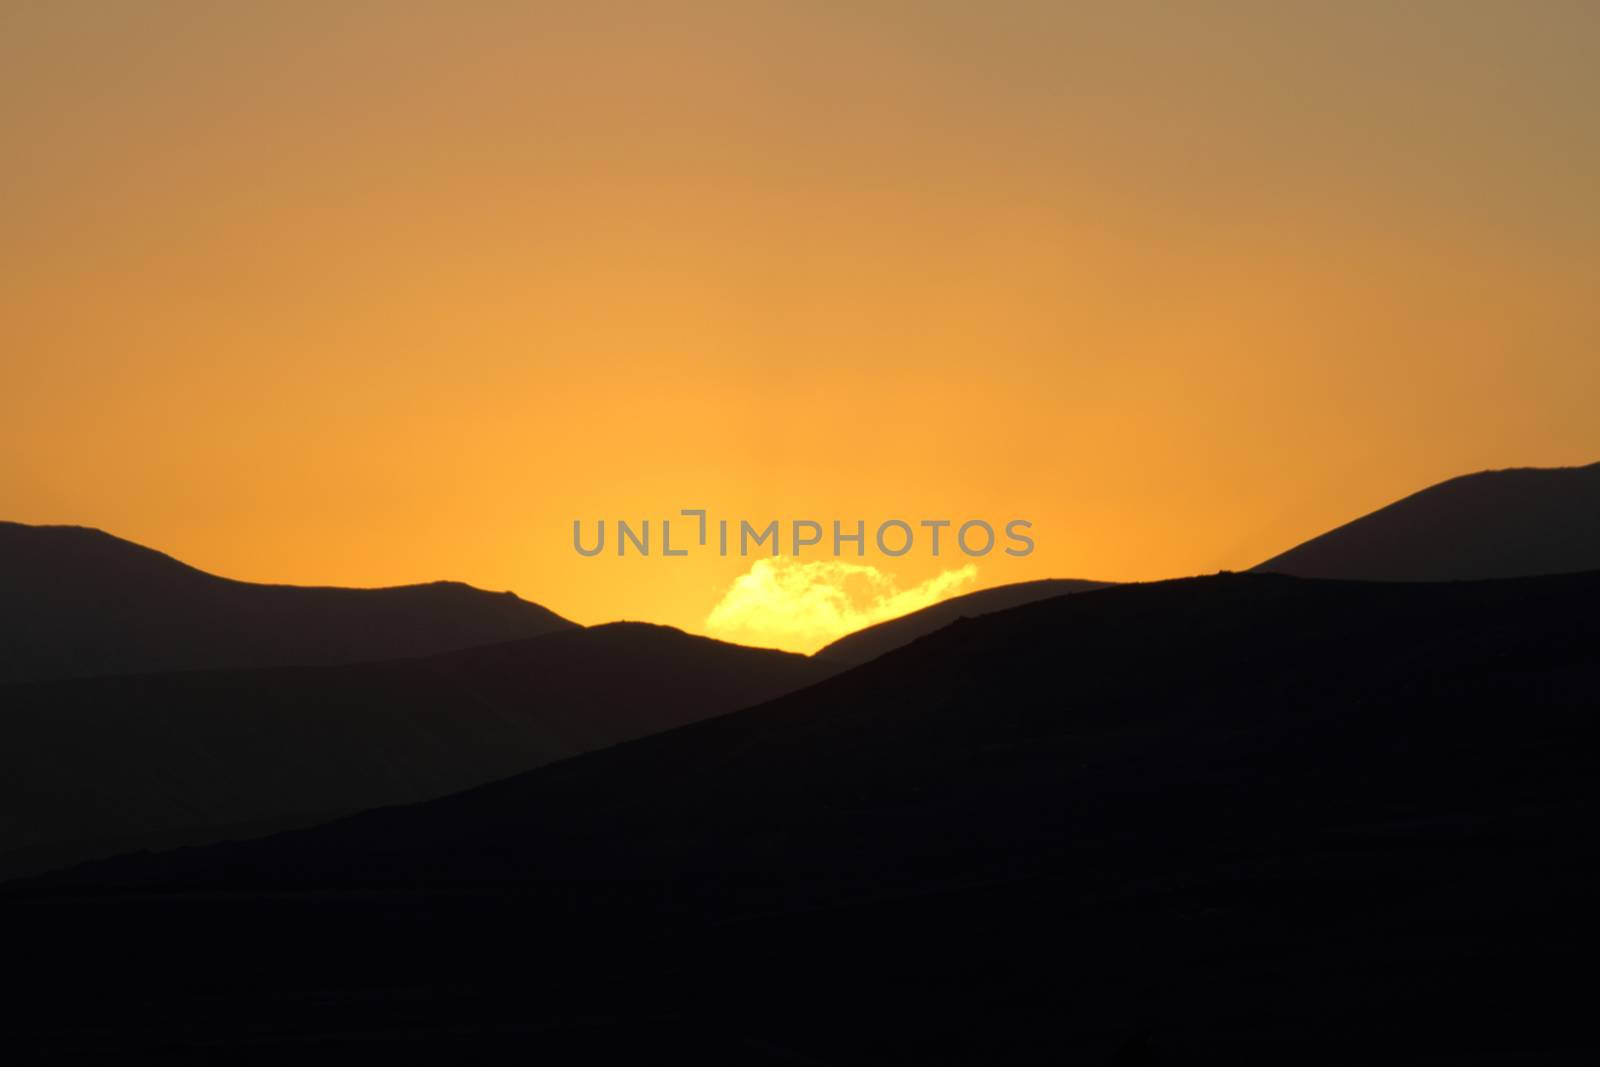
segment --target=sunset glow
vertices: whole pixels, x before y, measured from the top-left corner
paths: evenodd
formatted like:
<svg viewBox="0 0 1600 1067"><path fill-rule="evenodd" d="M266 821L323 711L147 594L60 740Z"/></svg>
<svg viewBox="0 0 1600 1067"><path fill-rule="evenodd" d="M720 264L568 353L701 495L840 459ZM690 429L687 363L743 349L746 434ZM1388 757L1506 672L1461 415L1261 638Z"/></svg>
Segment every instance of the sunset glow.
<svg viewBox="0 0 1600 1067"><path fill-rule="evenodd" d="M1422 486L1474 469L1600 460L1600 207L1600 5L1572 3L1109 5L1096 14L1062 3L729 3L694 4L7 4L0 17L0 518L97 526L231 578L376 586L450 577L519 594L583 624L635 617L749 643L810 650L844 631L954 592L1048 576L1128 581L1243 567ZM574 519L672 516L689 506L748 516L1027 516L1038 548L1027 556L804 559L581 557L570 546Z"/></svg>

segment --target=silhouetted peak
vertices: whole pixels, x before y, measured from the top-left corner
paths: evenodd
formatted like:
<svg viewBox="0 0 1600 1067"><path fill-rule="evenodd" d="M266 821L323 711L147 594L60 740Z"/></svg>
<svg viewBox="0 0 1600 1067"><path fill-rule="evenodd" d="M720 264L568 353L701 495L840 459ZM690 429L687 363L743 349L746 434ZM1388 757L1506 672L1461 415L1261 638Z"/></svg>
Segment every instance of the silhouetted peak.
<svg viewBox="0 0 1600 1067"><path fill-rule="evenodd" d="M1312 539L1253 568L1310 577L1396 581L1440 581L1583 572L1600 568L1600 462L1580 467L1499 469L1459 476L1431 486Z"/></svg>
<svg viewBox="0 0 1600 1067"><path fill-rule="evenodd" d="M0 521L0 682L215 667L340 663L428 654L572 628L573 624L542 607L507 593L489 593L456 580L364 589L245 582L210 574L157 551L85 526L37 526Z"/></svg>

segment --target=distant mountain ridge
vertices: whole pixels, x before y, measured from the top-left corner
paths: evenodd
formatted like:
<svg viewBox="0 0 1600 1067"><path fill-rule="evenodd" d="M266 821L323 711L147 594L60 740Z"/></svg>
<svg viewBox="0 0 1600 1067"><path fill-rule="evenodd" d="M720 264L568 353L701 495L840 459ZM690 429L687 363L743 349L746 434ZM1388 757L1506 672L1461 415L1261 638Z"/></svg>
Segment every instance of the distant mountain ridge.
<svg viewBox="0 0 1600 1067"><path fill-rule="evenodd" d="M91 528L0 523L0 682L210 668L343 663L422 655L545 634L577 625L544 608L507 593L490 593L455 581L365 590L256 584L211 575L166 555Z"/></svg>
<svg viewBox="0 0 1600 1067"><path fill-rule="evenodd" d="M1595 693L1600 572L1577 575L1447 584L1336 582L1249 573L1115 586L1079 596L1053 598L962 621L863 666L758 705L412 808L376 813L221 851L250 858L253 874L269 883L303 878L312 852L332 870L395 877L397 855L441 872L426 855L472 839L478 849L451 854L451 877L544 877L560 844L567 863L640 877L664 856L641 843L670 837L675 857L701 872L706 841L744 862L750 835L794 819L795 838L828 850L858 847L829 838L829 829L869 799L888 817L880 844L909 849L900 815L927 816L935 834L945 818L973 818L973 810L924 808L924 792L981 769L1006 785L990 797L1014 818L1037 818L1004 775L1037 772L1039 795L1060 806L1058 774L1082 771L1087 796L1115 786L1160 811L1170 802L1122 764L1062 767L1063 753L1122 743L1181 766L1203 786L1230 781L1248 765L1267 773L1289 760L1276 737L1294 737L1295 760L1341 760L1367 773L1397 756L1427 766L1453 789L1490 788L1471 773L1499 755L1485 748L1467 765L1453 765L1470 736L1503 729L1474 687L1546 693L1536 721L1588 734L1593 719L1563 717ZM1273 785L1291 793L1326 790L1332 818L1348 818L1338 778L1295 779ZM1437 736L1437 752L1411 741L1380 758L1373 740L1398 723ZM126 865L181 879L209 870L203 853ZM1192 748L1201 739L1243 762L1223 774ZM1439 803L1404 776L1388 784L1417 804ZM1534 755L1568 772L1582 755L1534 748ZM779 869L806 862L800 855L781 852L762 858ZM1070 693L1050 685L1065 663L1076 671ZM1315 728L1340 747L1325 750L1296 734ZM514 849L542 854L539 871L516 863ZM984 833L1020 832L1020 825L997 819ZM1390 655L1399 646L1413 649L1416 661ZM990 858L1004 869L1008 853L998 848ZM1095 807L1093 819L1121 817Z"/></svg>
<svg viewBox="0 0 1600 1067"><path fill-rule="evenodd" d="M1600 570L1600 463L1571 468L1520 468L1486 471L1450 479L1411 495L1303 543L1260 564L1252 570L1313 578L1398 581L1436 581L1500 578Z"/></svg>
<svg viewBox="0 0 1600 1067"><path fill-rule="evenodd" d="M424 800L770 699L827 675L829 666L796 654L732 645L647 623L615 623L426 657L360 664L197 671L22 683L0 689L0 879L117 852L245 837L375 807Z"/></svg>

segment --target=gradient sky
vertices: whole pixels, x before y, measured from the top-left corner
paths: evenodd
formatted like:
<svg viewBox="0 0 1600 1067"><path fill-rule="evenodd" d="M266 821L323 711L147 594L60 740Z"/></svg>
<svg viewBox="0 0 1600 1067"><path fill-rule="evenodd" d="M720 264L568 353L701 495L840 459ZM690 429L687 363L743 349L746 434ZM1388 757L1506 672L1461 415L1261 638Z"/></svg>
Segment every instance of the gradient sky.
<svg viewBox="0 0 1600 1067"><path fill-rule="evenodd" d="M0 518L95 525L215 572L253 580L375 585L449 577L519 593L583 623L638 617L700 631L739 578L793 600L863 575L749 572L749 559L580 559L570 546L572 519L659 518L696 505L728 518L1030 518L1038 548L1029 558L932 559L867 557L866 598L812 632L743 615L738 639L800 647L920 596L1053 575L1126 581L1241 567L1429 483L1478 468L1600 461L1600 3L1067 4L1058 2L293 3L47 2L0 6Z"/></svg>

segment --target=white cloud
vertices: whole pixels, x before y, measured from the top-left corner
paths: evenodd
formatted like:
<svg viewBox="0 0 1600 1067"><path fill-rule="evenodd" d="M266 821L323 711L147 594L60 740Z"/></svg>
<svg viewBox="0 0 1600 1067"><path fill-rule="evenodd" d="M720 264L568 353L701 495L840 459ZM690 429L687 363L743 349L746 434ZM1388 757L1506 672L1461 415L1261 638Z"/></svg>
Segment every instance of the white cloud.
<svg viewBox="0 0 1600 1067"><path fill-rule="evenodd" d="M782 559L758 559L746 574L738 576L705 621L707 630L713 636L742 643L811 652L850 632L939 602L975 580L978 568L973 563L940 574L911 588L900 589L896 577L870 565L833 560L801 561Z"/></svg>

